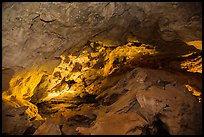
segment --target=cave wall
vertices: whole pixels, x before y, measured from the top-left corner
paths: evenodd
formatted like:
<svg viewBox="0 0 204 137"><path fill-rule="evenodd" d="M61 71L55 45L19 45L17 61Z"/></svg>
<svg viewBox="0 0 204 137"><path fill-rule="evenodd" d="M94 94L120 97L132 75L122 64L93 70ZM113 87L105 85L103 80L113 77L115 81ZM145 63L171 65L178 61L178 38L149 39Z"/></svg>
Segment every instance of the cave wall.
<svg viewBox="0 0 204 137"><path fill-rule="evenodd" d="M162 109L162 120L169 128L169 134L200 134L202 126L201 120L201 79L195 80L192 77L185 77L176 72L174 77L169 73L141 68L137 68L129 73L128 67L132 69L139 63L142 67L146 66L160 69L164 66L169 69L171 65L179 71L183 60L183 67L190 72L197 72L201 75L202 61L201 52L194 49L189 53L188 50L196 47L185 45L176 44L173 42L186 42L193 41L200 42L199 49L202 45L201 42L202 28L202 3L180 3L176 2L162 3L153 2L149 3L133 2L80 3L75 2L59 3L61 2L40 3L23 2L19 3L3 3L2 15L2 36L3 46L2 87L3 127L4 133L15 134L25 134L29 128L30 124L36 129L40 126L43 119L40 115L45 113L48 115L62 110L76 108L79 114L90 107L86 102L95 102L110 107L97 111L102 115L98 117L95 126L88 129L72 127L65 123L70 119L62 120L64 124L57 127L59 132L56 134L61 134L60 128L63 126L62 130L65 134L69 134L77 129L79 133L86 134L102 134L104 129L109 129L104 132L128 134L142 134L141 127L137 132L133 130L131 123L138 122L132 119L131 113L136 114L141 105L141 112L147 113L147 116L153 119L156 113L160 114ZM51 131L56 132L51 128L56 126L51 122L45 122L39 130L50 132ZM131 43L123 45L130 38L135 38L139 40L143 46L138 47ZM59 106L59 108L52 104L51 99L59 99L59 101L65 100ZM156 53L163 51L152 46L158 46L167 49L164 56ZM177 57L181 55L179 62L175 62L176 58L172 58L167 55L174 54L175 51L180 53L172 56ZM126 120L114 126L114 122L118 123L121 118ZM65 57L65 53L73 53L73 56ZM103 42L94 42L86 44L88 40L99 41ZM64 58L62 63L59 56L63 53ZM64 103L67 101L75 101L76 104ZM148 56L144 59L144 55L156 55L156 57ZM53 74L49 75L47 71L51 72L55 67ZM97 49L96 54L91 54L93 50ZM86 105L79 106L77 104L82 102ZM46 101L52 105L46 107ZM108 47L110 46L121 46L116 48ZM115 128L119 130L113 130L107 126ZM192 93L196 98L190 95L188 91ZM74 113L66 112L70 116ZM81 56L77 58L81 53L86 53ZM102 57L107 57L108 62ZM63 52L69 48L69 52ZM12 76L18 72L15 78ZM60 118L54 117L55 121ZM120 112L130 114L129 116ZM26 69L30 71L25 71L19 72ZM186 91L182 86L187 87ZM136 115L135 119L141 116ZM119 68L118 73L114 73ZM107 121L104 125L102 121ZM37 131L36 134L42 134ZM142 62L139 58L143 58ZM114 114L116 112L121 115ZM55 68L60 63L61 65Z"/></svg>
<svg viewBox="0 0 204 137"><path fill-rule="evenodd" d="M119 45L126 42L127 38L134 37L143 42L149 43L154 42L170 42L178 39L182 41L201 40L202 20L202 3L189 3L169 2L165 3L149 2L150 3L142 2L89 2L85 3L75 2L51 2L47 3L39 2L32 3L32 2L9 3L5 2L2 7L2 38L3 70L9 68L17 71L37 65L45 64L45 63L50 62L48 66L52 67L59 63L54 57L57 57L66 49L77 46L81 46L89 40L99 40L110 45Z"/></svg>

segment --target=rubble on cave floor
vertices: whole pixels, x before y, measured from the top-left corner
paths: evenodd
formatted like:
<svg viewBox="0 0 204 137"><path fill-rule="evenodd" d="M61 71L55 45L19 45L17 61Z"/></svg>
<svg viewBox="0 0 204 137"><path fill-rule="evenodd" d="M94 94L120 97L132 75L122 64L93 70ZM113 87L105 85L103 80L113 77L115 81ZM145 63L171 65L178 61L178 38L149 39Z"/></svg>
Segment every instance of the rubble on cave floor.
<svg viewBox="0 0 204 137"><path fill-rule="evenodd" d="M10 84L11 88L3 93L3 99L4 103L14 108L5 109L3 114L4 120L9 121L3 130L4 134L34 134L53 134L58 135L87 134L137 134L135 135L148 134L154 135L161 134L201 134L202 122L201 92L202 82L201 75L202 58L198 51L193 51L189 55L171 56L160 53L154 48L136 41L122 46L114 47L107 47L100 42L91 42L78 51L71 53L65 51L61 56L61 64L57 66L52 74L48 74L40 69L36 69L26 73L21 73L16 77L13 78ZM23 111L14 115L7 114L8 111L16 109L27 106ZM23 128L14 129L18 125L21 120ZM190 66L187 62L193 63ZM17 122L12 123L13 119ZM7 125L11 125L9 129Z"/></svg>

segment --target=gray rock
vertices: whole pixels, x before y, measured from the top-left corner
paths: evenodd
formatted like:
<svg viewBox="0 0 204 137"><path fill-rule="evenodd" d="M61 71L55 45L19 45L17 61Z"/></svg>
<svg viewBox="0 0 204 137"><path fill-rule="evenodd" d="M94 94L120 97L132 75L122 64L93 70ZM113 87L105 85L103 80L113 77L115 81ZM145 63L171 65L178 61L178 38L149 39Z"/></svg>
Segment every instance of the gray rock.
<svg viewBox="0 0 204 137"><path fill-rule="evenodd" d="M122 3L118 2L108 2L102 3L98 2L92 3L34 3L3 3L2 18L3 19L2 26L2 39L3 43L2 47L3 53L3 68L13 68L17 66L28 68L34 65L39 65L51 60L55 62L52 58L60 55L64 50L69 48L83 45L89 40L99 40L111 45L115 45L123 43L126 41L127 37L135 37L144 42L151 42L155 41L158 43L164 41L166 42L178 39L182 41L197 40L201 40L202 20L202 4L198 2L192 3L165 3L153 2L149 3L135 2L126 2Z"/></svg>

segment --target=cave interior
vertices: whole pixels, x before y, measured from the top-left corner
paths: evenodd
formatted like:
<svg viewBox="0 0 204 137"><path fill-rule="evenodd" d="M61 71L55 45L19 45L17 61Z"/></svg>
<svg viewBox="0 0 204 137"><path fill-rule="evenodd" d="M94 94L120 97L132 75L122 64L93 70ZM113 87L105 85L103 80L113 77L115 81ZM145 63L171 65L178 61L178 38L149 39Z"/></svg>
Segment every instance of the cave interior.
<svg viewBox="0 0 204 137"><path fill-rule="evenodd" d="M202 135L202 2L197 2L190 3L178 2L84 2L27 2L3 2L2 7L2 135L9 135L198 135Z"/></svg>

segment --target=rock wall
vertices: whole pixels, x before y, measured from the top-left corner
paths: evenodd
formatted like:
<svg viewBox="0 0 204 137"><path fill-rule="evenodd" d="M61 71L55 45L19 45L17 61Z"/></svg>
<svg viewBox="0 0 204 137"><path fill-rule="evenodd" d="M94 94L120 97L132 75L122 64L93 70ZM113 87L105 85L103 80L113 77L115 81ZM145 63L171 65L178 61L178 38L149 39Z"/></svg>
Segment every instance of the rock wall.
<svg viewBox="0 0 204 137"><path fill-rule="evenodd" d="M2 80L3 130L3 134L61 134L65 135L72 134L151 134L155 135L165 132L165 134L201 134L202 125L201 108L201 92L202 56L201 26L202 14L201 3L131 3L95 3L74 3L70 2L64 3L55 2L49 3L33 3L3 3L3 26L2 30L3 40L2 48L3 52ZM43 118L54 117L49 120Z"/></svg>
<svg viewBox="0 0 204 137"><path fill-rule="evenodd" d="M156 42L159 43L163 43L176 40L186 41L197 40L201 40L202 18L202 3L181 3L177 2L165 3L149 2L151 3L139 2L103 2L94 2L90 3L70 2L63 3L57 2L43 3L39 2L35 3L30 2L22 3L3 3L2 16L2 39L3 43L2 47L3 51L3 69L10 68L17 71L21 68L28 68L37 65L44 64L50 61L50 64L55 66L58 62L54 57L58 56L66 49L71 47L82 46L89 40L99 40L110 45L119 45L127 41L127 39L132 37L148 43Z"/></svg>

